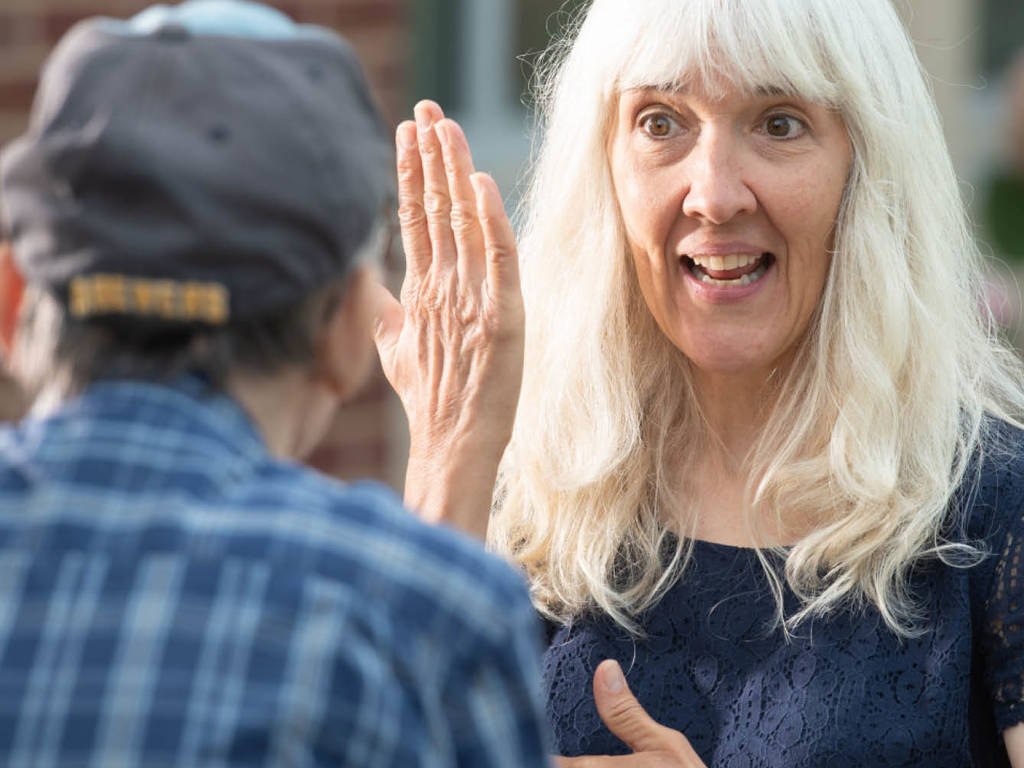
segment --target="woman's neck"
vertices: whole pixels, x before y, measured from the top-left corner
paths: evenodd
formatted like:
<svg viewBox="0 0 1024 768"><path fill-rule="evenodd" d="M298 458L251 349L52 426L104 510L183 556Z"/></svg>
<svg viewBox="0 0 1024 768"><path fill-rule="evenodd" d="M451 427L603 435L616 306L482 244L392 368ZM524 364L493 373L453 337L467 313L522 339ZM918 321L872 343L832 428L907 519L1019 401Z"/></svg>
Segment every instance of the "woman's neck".
<svg viewBox="0 0 1024 768"><path fill-rule="evenodd" d="M750 527L747 509L747 495L750 479L749 455L766 424L772 399L771 386L774 378L770 372L762 376L695 372L695 387L706 428L706 436L689 483L691 507L695 515L693 534L695 538L743 547L782 543L788 537L785 532L765 530L759 542Z"/></svg>
<svg viewBox="0 0 1024 768"><path fill-rule="evenodd" d="M695 390L707 431L707 438L704 449L707 455L715 457L724 468L738 469L744 462L765 425L769 411L771 375L753 377L749 375L695 372Z"/></svg>

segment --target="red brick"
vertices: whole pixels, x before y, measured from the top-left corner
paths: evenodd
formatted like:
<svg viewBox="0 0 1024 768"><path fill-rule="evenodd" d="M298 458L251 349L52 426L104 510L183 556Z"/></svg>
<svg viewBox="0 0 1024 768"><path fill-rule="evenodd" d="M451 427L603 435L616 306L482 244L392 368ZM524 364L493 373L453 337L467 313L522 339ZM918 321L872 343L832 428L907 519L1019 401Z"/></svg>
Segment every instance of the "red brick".
<svg viewBox="0 0 1024 768"><path fill-rule="evenodd" d="M363 2L339 7L336 12L335 24L342 31L355 29L361 27L402 26L406 21L406 10L404 6L395 2Z"/></svg>
<svg viewBox="0 0 1024 768"><path fill-rule="evenodd" d="M51 11L44 16L44 33L46 41L52 45L56 43L65 33L79 21L90 16L104 15L101 9L82 11Z"/></svg>
<svg viewBox="0 0 1024 768"><path fill-rule="evenodd" d="M294 20L301 21L301 5L297 2L270 2L269 4L273 6Z"/></svg>
<svg viewBox="0 0 1024 768"><path fill-rule="evenodd" d="M4 111L21 110L27 113L30 108L36 87L36 80L17 80L9 82L0 81L0 106Z"/></svg>
<svg viewBox="0 0 1024 768"><path fill-rule="evenodd" d="M398 63L391 64L374 68L369 74L375 86L381 89L392 89L405 85L408 76L406 65Z"/></svg>
<svg viewBox="0 0 1024 768"><path fill-rule="evenodd" d="M0 46L4 47L12 45L17 39L17 32L21 16L8 12L0 11Z"/></svg>

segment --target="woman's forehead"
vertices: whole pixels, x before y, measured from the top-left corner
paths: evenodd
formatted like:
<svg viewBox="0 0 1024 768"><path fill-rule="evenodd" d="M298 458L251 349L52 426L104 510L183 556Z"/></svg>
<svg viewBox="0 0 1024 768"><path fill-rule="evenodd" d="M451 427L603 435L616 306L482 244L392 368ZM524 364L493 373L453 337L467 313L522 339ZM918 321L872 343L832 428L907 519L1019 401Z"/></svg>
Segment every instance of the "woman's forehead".
<svg viewBox="0 0 1024 768"><path fill-rule="evenodd" d="M669 102L679 102L694 99L710 103L723 103L734 99L757 100L784 98L822 106L833 110L835 107L820 100L803 95L790 88L777 85L761 85L749 87L717 83L713 88L700 83L694 82L687 84L648 84L619 88L615 96L614 103L620 105L642 99L663 99Z"/></svg>

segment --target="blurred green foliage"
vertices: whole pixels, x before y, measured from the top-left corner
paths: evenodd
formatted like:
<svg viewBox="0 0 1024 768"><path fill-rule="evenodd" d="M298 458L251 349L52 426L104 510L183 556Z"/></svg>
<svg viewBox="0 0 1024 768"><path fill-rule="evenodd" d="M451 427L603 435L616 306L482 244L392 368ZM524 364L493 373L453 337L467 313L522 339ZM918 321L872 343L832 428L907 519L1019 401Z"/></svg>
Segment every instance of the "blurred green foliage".
<svg viewBox="0 0 1024 768"><path fill-rule="evenodd" d="M989 181L983 213L986 238L999 256L1013 261L1024 262L1024 176L1010 172L997 174Z"/></svg>

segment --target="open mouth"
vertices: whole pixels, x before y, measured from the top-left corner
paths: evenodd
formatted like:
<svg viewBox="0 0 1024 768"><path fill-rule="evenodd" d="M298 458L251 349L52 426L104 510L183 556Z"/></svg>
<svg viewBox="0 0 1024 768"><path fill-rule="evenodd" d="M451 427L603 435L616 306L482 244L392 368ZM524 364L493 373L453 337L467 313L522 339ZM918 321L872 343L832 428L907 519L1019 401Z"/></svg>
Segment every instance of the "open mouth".
<svg viewBox="0 0 1024 768"><path fill-rule="evenodd" d="M716 255L682 255L682 263L699 282L722 287L741 287L749 285L761 279L768 270L775 262L775 256L769 252L759 254L743 253Z"/></svg>

